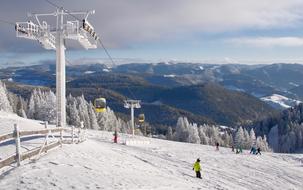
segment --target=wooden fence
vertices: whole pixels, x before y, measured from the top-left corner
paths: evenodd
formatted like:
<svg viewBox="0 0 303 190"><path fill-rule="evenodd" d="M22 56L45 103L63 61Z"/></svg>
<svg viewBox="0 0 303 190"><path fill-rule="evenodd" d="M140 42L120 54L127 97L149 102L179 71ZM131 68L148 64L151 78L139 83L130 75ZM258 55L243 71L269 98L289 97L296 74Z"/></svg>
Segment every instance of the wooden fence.
<svg viewBox="0 0 303 190"><path fill-rule="evenodd" d="M2 135L0 135L0 144L5 142L14 140L16 148L15 154L1 160L0 161L0 169L6 166L8 166L16 162L18 167L19 165L20 167L21 161L37 156L36 160L40 157L41 153L45 152L45 153L49 150L58 146L62 146L62 144L67 144L84 142L85 138L85 130L81 130L80 128L75 129L74 127L66 128L47 128L47 124L45 124L45 129L40 130L26 131L20 131L17 125L18 124L14 124L14 129L13 133ZM41 136L45 136L44 142L41 147L38 147L28 151L21 153L21 139L25 137L37 137ZM50 136L55 142L49 142ZM63 135L64 132L68 134L68 136Z"/></svg>

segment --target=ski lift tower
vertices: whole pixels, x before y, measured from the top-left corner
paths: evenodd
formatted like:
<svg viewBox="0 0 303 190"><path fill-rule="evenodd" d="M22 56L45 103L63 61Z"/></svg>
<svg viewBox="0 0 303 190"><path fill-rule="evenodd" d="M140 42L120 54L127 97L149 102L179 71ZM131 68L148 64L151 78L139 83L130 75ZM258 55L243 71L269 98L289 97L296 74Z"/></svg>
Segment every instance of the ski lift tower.
<svg viewBox="0 0 303 190"><path fill-rule="evenodd" d="M131 120L132 132L133 137L134 135L134 108L141 108L140 102L142 101L139 100L125 100L124 103L124 107L128 109L130 108L131 110Z"/></svg>
<svg viewBox="0 0 303 190"><path fill-rule="evenodd" d="M36 21L21 22L17 22L15 26L16 34L17 37L29 39L33 40L37 40L42 46L44 48L48 50L56 50L56 106L57 116L56 127L65 127L66 121L66 90L65 67L65 49L66 51L65 42L66 39L78 41L85 49L92 49L97 48L98 37L91 24L87 20L88 16L95 13L95 11L77 12L69 12L62 7L51 13L47 13L37 14L35 13L29 14L29 17L33 17ZM45 20L46 18L50 19L51 16L55 21L53 26L50 26ZM81 16L82 20L77 19L74 15ZM71 16L76 20L69 20L67 19L72 18L67 16Z"/></svg>

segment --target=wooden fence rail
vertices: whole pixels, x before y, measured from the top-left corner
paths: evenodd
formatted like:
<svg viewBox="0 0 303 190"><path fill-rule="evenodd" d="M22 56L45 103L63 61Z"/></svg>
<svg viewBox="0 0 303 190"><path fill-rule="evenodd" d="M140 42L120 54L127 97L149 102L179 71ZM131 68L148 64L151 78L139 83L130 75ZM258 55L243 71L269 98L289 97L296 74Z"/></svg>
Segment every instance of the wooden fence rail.
<svg viewBox="0 0 303 190"><path fill-rule="evenodd" d="M76 134L74 127L68 128L52 128L48 129L46 123L45 126L46 129L29 131L19 131L18 125L14 124L14 132L12 133L7 134L3 135L0 135L0 144L7 141L15 139L16 152L15 154L8 157L4 159L0 160L0 169L6 166L8 166L16 162L18 167L19 165L20 167L21 161L34 157L35 156L41 157L40 156L42 152L46 152L51 149L61 145L64 144L74 143L76 139L77 143L81 142L85 140L85 138L82 134L83 130L78 129L78 131ZM21 140L20 142L21 137L27 137L38 136L41 135L45 135L45 139L44 142L41 147L38 147L28 151L21 153ZM63 137L63 132L70 132L71 134L70 139L64 138ZM50 136L57 141L49 143L48 139ZM60 133L59 138L54 137L54 133Z"/></svg>
<svg viewBox="0 0 303 190"><path fill-rule="evenodd" d="M2 142L13 139L14 138L14 134L12 133L8 133L10 134L0 135L0 142Z"/></svg>

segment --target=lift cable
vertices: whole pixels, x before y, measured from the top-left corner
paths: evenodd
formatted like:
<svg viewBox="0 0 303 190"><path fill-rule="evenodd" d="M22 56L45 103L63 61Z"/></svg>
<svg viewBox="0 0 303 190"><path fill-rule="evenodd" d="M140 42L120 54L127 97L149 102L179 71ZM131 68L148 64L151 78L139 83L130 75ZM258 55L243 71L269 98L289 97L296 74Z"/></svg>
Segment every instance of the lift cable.
<svg viewBox="0 0 303 190"><path fill-rule="evenodd" d="M110 54L103 42L102 42L101 38L98 38L98 41L101 46L106 54L113 65L114 66L116 67L117 65L116 63ZM81 22L82 22L82 19L81 19L74 15L69 12L68 10L64 9L58 5L48 0L45 0L46 2L55 7L59 9L62 8L64 12L71 16L77 20ZM127 89L133 99L135 99L135 97L133 93L127 85L126 87Z"/></svg>

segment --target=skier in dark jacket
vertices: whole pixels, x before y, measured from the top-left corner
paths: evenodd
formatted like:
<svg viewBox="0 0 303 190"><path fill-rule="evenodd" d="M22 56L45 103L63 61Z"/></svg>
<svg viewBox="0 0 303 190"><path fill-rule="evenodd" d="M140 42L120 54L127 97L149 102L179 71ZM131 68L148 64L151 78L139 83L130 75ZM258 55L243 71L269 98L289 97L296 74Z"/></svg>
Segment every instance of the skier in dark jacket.
<svg viewBox="0 0 303 190"><path fill-rule="evenodd" d="M256 154L256 148L254 147L252 147L250 153L250 154L254 153L252 154Z"/></svg>
<svg viewBox="0 0 303 190"><path fill-rule="evenodd" d="M219 148L219 143L217 141L216 145L216 149L218 152Z"/></svg>
<svg viewBox="0 0 303 190"><path fill-rule="evenodd" d="M200 160L199 157L195 163L194 162L193 169L196 173L196 177L201 179L201 173L200 172L201 168L200 164Z"/></svg>
<svg viewBox="0 0 303 190"><path fill-rule="evenodd" d="M258 147L256 155L260 154L261 156L261 151L260 147Z"/></svg>

